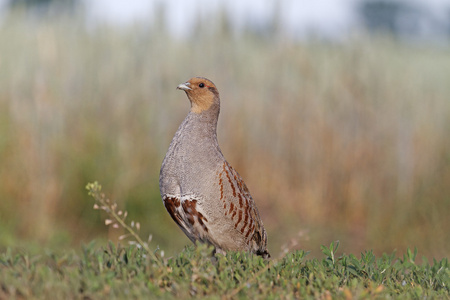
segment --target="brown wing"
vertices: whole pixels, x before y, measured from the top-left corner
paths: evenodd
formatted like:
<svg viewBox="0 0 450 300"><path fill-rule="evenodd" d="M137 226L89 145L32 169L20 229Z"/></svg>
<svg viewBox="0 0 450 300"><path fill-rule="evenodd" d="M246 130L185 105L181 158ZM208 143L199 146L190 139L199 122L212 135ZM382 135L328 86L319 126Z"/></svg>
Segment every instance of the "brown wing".
<svg viewBox="0 0 450 300"><path fill-rule="evenodd" d="M188 237L193 243L197 240L201 240L204 241L205 235L209 232L207 225L207 219L202 213L197 210L197 199L185 199L173 196L164 195L163 200L166 209L172 218Z"/></svg>
<svg viewBox="0 0 450 300"><path fill-rule="evenodd" d="M267 236L254 201L246 185L238 173L225 161L223 165L223 171L219 175L220 197L225 211L225 215L230 217L234 223L234 227L244 236L248 245L256 244L255 250L257 253L267 252L266 248L267 242ZM231 199L224 197L224 185L230 185L233 197Z"/></svg>

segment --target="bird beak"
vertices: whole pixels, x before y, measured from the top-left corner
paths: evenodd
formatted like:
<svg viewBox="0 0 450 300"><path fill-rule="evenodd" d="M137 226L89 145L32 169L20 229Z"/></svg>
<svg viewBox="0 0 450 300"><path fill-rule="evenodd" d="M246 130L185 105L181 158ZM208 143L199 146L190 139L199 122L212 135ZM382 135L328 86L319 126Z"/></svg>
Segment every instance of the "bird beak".
<svg viewBox="0 0 450 300"><path fill-rule="evenodd" d="M183 91L192 90L189 86L190 86L190 83L188 82L184 82L186 83L179 84L176 89L183 90Z"/></svg>

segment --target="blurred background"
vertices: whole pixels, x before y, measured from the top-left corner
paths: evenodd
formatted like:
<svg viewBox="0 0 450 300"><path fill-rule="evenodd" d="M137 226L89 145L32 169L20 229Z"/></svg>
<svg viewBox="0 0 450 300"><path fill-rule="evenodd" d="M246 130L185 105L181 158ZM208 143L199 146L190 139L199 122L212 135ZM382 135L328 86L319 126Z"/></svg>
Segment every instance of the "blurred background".
<svg viewBox="0 0 450 300"><path fill-rule="evenodd" d="M0 246L75 248L92 240L116 239L123 232L105 227L103 213L92 209L94 203L85 190L87 182L99 181L108 196L129 212L129 219L141 222L141 236L153 235L152 248L158 246L170 255L178 252L190 243L165 210L159 194L158 178L161 163L174 133L189 110L189 103L184 93L174 90L177 85L194 76L204 76L215 82L221 94L222 106L218 135L223 154L245 180L256 201L269 236L269 250L275 256L287 245L319 255L321 246L340 239L340 251L357 254L371 248L377 254L418 247L419 254L431 258L442 258L450 253L450 0L416 1L375 0L265 1L105 1L1 0L0 5Z"/></svg>

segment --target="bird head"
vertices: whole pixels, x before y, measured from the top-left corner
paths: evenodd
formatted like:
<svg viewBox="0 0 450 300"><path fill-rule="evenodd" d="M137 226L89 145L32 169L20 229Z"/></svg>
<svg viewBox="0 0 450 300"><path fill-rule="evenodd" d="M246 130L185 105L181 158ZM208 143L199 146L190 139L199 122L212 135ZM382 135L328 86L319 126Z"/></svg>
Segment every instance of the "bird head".
<svg viewBox="0 0 450 300"><path fill-rule="evenodd" d="M213 82L205 78L201 77L195 77L188 80L188 81L177 86L177 90L178 89L185 91L191 103L191 111L195 113L200 113L209 109L210 109L213 104L219 105L219 94L217 89Z"/></svg>

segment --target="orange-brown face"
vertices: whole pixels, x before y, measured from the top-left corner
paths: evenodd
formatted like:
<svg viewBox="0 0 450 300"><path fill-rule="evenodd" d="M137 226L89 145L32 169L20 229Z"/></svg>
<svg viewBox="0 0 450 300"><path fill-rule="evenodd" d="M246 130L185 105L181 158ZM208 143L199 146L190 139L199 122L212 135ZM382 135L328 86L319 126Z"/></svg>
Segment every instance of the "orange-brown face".
<svg viewBox="0 0 450 300"><path fill-rule="evenodd" d="M218 91L213 82L205 78L201 77L195 77L188 80L188 81L177 86L177 90L178 89L185 91L188 97L191 102L191 111L195 113L200 113L204 111L209 109L213 103L219 101L219 96Z"/></svg>

